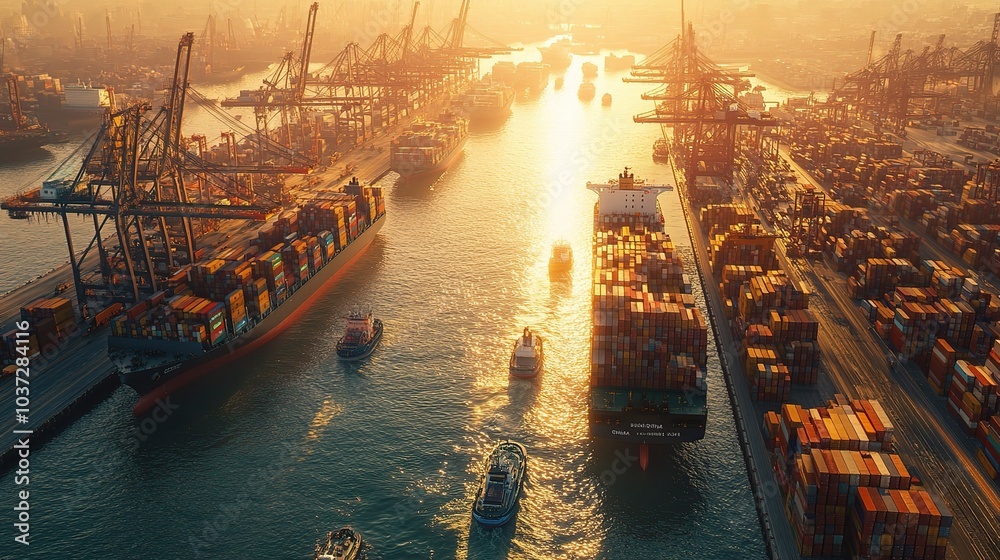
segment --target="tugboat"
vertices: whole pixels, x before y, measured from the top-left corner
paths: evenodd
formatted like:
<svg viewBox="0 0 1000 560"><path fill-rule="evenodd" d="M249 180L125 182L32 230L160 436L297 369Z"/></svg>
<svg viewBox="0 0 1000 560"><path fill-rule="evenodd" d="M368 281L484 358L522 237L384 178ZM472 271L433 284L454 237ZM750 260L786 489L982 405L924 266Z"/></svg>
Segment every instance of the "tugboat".
<svg viewBox="0 0 1000 560"><path fill-rule="evenodd" d="M605 93L602 97L602 105L605 106L610 106L612 103L612 97L610 93Z"/></svg>
<svg viewBox="0 0 1000 560"><path fill-rule="evenodd" d="M653 145L653 161L669 161L669 148L665 139L661 138L655 141Z"/></svg>
<svg viewBox="0 0 1000 560"><path fill-rule="evenodd" d="M567 274L571 271L573 263L573 257L572 248L567 241L558 241L553 244L552 251L549 262L549 270L550 276L554 276Z"/></svg>
<svg viewBox="0 0 1000 560"><path fill-rule="evenodd" d="M359 558L364 544L361 534L348 527L345 527L333 532L328 533L326 542L321 545L317 545L314 560L355 560Z"/></svg>
<svg viewBox="0 0 1000 560"><path fill-rule="evenodd" d="M487 471L484 475L475 499L472 514L476 521L486 527L499 527L505 524L512 518L521 493L526 472L527 452L522 444L508 440L498 444L491 453L487 465Z"/></svg>
<svg viewBox="0 0 1000 560"><path fill-rule="evenodd" d="M596 94L596 86L593 82L586 82L581 83L578 90L578 98L583 101L589 101L593 99Z"/></svg>
<svg viewBox="0 0 1000 560"><path fill-rule="evenodd" d="M525 327L523 335L517 341L512 351L510 359L510 374L519 378L532 378L537 376L543 367L544 359L542 338L532 333L529 327Z"/></svg>
<svg viewBox="0 0 1000 560"><path fill-rule="evenodd" d="M371 354L380 341L383 330L382 320L374 319L371 312L364 312L356 310L347 316L345 335L338 341L336 349L339 357L345 360L360 360Z"/></svg>

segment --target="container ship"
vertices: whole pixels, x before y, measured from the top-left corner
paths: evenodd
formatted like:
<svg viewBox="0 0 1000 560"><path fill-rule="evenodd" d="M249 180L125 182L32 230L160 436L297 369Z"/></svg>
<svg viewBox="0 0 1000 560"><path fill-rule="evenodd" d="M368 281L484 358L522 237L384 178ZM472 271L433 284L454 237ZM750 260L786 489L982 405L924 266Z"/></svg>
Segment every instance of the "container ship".
<svg viewBox="0 0 1000 560"><path fill-rule="evenodd" d="M708 409L706 401L707 324L695 305L690 283L669 236L665 232L657 195L674 188L669 185L652 185L636 179L628 168L608 183L586 185L600 196L595 208L593 247L593 319L591 355L591 394L589 416L591 434L596 437L641 444L640 459L648 455L648 444L670 444L704 439Z"/></svg>
<svg viewBox="0 0 1000 560"><path fill-rule="evenodd" d="M496 122L507 118L511 113L511 108L515 97L513 88L500 84L481 83L472 86L454 101L455 108L467 117L471 123L484 122Z"/></svg>
<svg viewBox="0 0 1000 560"><path fill-rule="evenodd" d="M296 210L285 211L241 246L217 250L212 257L181 269L163 283L164 289L130 307L112 321L108 353L122 381L142 395L133 412L139 416L149 410L156 402L206 374L220 371L220 366L254 350L284 331L336 276L369 246L385 221L385 204L380 187L363 187L353 178L344 191L315 198Z"/></svg>
<svg viewBox="0 0 1000 560"><path fill-rule="evenodd" d="M423 176L443 172L461 155L468 136L468 120L453 113L447 112L441 114L437 121L417 120L391 144L390 161L391 169L404 177Z"/></svg>
<svg viewBox="0 0 1000 560"><path fill-rule="evenodd" d="M625 55L620 57L614 54L609 54L605 57L604 66L605 70L609 72L628 71L635 65L636 60L634 55Z"/></svg>
<svg viewBox="0 0 1000 560"><path fill-rule="evenodd" d="M21 107L17 80L12 77L7 79L6 103L0 104L0 160L4 157L38 149L49 142L49 132L47 128L39 124L24 114Z"/></svg>
<svg viewBox="0 0 1000 560"><path fill-rule="evenodd" d="M547 46L538 48L542 58L542 62L549 65L555 69L563 69L570 66L572 59L572 43L570 39L566 38L562 38Z"/></svg>
<svg viewBox="0 0 1000 560"><path fill-rule="evenodd" d="M551 66L545 63L531 62L522 62L517 65L513 78L515 86L521 89L527 89L533 92L539 92L543 90L547 87L551 71Z"/></svg>

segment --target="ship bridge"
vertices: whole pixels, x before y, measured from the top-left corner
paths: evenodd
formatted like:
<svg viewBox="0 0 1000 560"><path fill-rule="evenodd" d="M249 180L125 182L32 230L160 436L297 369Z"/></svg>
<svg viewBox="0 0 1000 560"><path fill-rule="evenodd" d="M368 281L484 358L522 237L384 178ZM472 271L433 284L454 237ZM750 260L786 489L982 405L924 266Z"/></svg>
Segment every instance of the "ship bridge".
<svg viewBox="0 0 1000 560"><path fill-rule="evenodd" d="M598 213L602 216L616 215L629 216L640 216L650 218L659 217L659 209L657 203L657 198L659 194L673 190L673 186L666 184L647 184L644 179L635 179L633 173L626 167L624 172L620 173L617 179L611 179L605 184L587 182L587 188L596 192L599 196L598 207Z"/></svg>

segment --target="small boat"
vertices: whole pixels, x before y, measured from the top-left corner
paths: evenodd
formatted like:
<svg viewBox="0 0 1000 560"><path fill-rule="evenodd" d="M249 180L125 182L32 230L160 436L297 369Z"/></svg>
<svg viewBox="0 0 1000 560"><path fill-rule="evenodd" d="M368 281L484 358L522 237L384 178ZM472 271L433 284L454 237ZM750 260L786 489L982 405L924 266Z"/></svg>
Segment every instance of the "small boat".
<svg viewBox="0 0 1000 560"><path fill-rule="evenodd" d="M653 147L653 157L654 161L669 161L669 148L666 140L662 138L655 140Z"/></svg>
<svg viewBox="0 0 1000 560"><path fill-rule="evenodd" d="M553 244L552 251L549 262L549 270L550 276L569 273L572 269L573 259L572 247L566 241L558 241Z"/></svg>
<svg viewBox="0 0 1000 560"><path fill-rule="evenodd" d="M523 335L516 342L510 358L510 375L521 378L532 378L537 376L543 367L544 359L542 338L532 333L529 327L525 327Z"/></svg>
<svg viewBox="0 0 1000 560"><path fill-rule="evenodd" d="M593 99L596 94L596 86L591 82L584 82L580 84L578 91L578 98L584 101L589 101Z"/></svg>
<svg viewBox="0 0 1000 560"><path fill-rule="evenodd" d="M336 531L328 533L326 542L320 545L317 545L314 560L354 560L360 558L362 549L364 545L363 539L360 533L348 527L344 527Z"/></svg>
<svg viewBox="0 0 1000 560"><path fill-rule="evenodd" d="M562 76L558 76L555 81L554 86L555 90L559 90L563 87L564 83L564 79Z"/></svg>
<svg viewBox="0 0 1000 560"><path fill-rule="evenodd" d="M610 106L612 103L612 97L610 93L605 93L602 97L602 105L605 106Z"/></svg>
<svg viewBox="0 0 1000 560"><path fill-rule="evenodd" d="M520 496L526 474L527 452L522 444L507 440L496 445L487 462L485 472L474 502L472 514L476 521L485 527L498 527L504 525L512 518Z"/></svg>
<svg viewBox="0 0 1000 560"><path fill-rule="evenodd" d="M374 318L371 312L364 312L355 310L346 317L347 321L344 335L338 342L336 348L338 356L345 360L357 360L365 358L371 354L380 341L383 330L382 321Z"/></svg>
<svg viewBox="0 0 1000 560"><path fill-rule="evenodd" d="M585 79L589 79L597 77L598 73L598 67L596 64L589 62L583 62L582 69L583 75Z"/></svg>

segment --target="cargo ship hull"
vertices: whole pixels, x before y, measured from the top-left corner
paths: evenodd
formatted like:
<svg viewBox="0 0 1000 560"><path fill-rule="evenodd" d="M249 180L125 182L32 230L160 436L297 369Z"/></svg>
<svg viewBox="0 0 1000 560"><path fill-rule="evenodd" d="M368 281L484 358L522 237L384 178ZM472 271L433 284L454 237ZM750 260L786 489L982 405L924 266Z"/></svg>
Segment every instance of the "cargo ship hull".
<svg viewBox="0 0 1000 560"><path fill-rule="evenodd" d="M704 438L707 418L706 394L704 390L691 387L686 390L662 390L621 387L592 386L589 419L591 433L594 437L645 444L669 444L696 441Z"/></svg>
<svg viewBox="0 0 1000 560"><path fill-rule="evenodd" d="M119 373L120 380L137 391L142 396L132 411L137 415L144 414L164 398L208 373L217 372L221 366L248 354L265 344L289 327L294 321L331 282L342 271L358 258L371 243L386 219L383 215L338 253L322 268L261 320L251 329L225 343L199 355L188 359L159 364L155 367ZM139 348L145 343L155 347L160 341L117 339L118 343ZM113 337L108 345L115 347L117 337Z"/></svg>
<svg viewBox="0 0 1000 560"><path fill-rule="evenodd" d="M0 135L0 160L6 156L20 154L31 151L39 150L48 143L48 135L41 133L39 134L20 134L8 136Z"/></svg>
<svg viewBox="0 0 1000 560"><path fill-rule="evenodd" d="M498 122L506 119L513 113L511 108L513 100L513 96L510 102L503 106L499 107L477 107L469 109L464 109L463 111L472 124L476 124Z"/></svg>
<svg viewBox="0 0 1000 560"><path fill-rule="evenodd" d="M614 293L641 292L627 279L630 275L668 278L668 269L657 270L650 262L669 261L676 264L670 275L683 274L680 263L671 256L667 259L647 257L646 250L654 251L651 255L673 251L668 237L646 242L640 235L664 235L663 216L656 198L662 192L673 190L669 185L651 185L635 180L627 171L607 184L587 184L600 196L595 208L593 259L595 279L591 355L591 376L588 421L591 437L644 445L666 445L698 441L705 437L708 413L705 359L693 346L666 354L661 348L678 340L696 341L694 326L682 331L681 323L670 323L654 317L653 310L665 317L669 308L654 305L670 295L690 294L690 289L683 281L670 285L656 283L643 281L641 291L646 297L632 296L617 300L609 296ZM684 382L668 375L685 370L690 377ZM616 251L630 246L634 252L628 255ZM651 306L648 314L643 309L643 302ZM676 366L666 360L681 358ZM634 265L622 266L630 258ZM653 266L647 271L640 266ZM608 252L607 247L619 247Z"/></svg>
<svg viewBox="0 0 1000 560"><path fill-rule="evenodd" d="M678 418L670 416L663 417L657 416L632 416L622 415L617 423L612 424L596 419L591 416L591 435L598 438L642 444L665 445L698 441L703 439L705 435L705 426L691 427L676 424Z"/></svg>
<svg viewBox="0 0 1000 560"><path fill-rule="evenodd" d="M461 139L454 149L437 164L431 167L422 167L402 166L392 165L393 171L399 174L402 178L409 179L428 177L444 172L462 156L467 139L467 137Z"/></svg>

